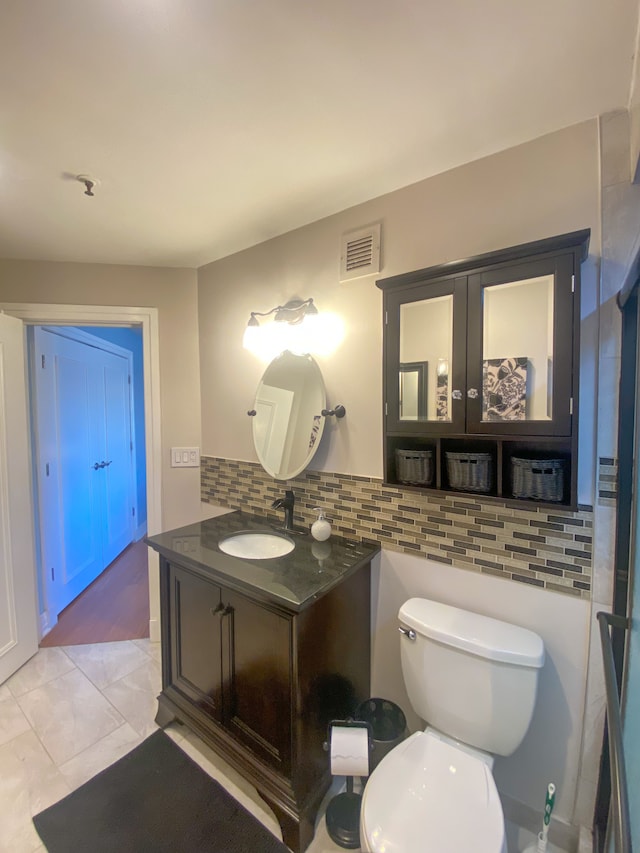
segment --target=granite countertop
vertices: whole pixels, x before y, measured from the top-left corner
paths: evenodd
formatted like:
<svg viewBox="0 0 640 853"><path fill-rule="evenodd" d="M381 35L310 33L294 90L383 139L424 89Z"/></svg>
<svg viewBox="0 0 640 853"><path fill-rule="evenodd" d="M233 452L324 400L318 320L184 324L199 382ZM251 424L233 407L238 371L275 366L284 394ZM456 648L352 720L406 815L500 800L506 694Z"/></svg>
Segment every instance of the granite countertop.
<svg viewBox="0 0 640 853"><path fill-rule="evenodd" d="M145 542L170 561L194 570L254 598L271 601L297 613L304 609L370 560L380 551L380 544L347 539L333 535L325 542L316 542L309 533L288 534L267 518L235 511L146 538ZM222 539L239 533L252 531L278 533L291 539L295 544L294 550L281 557L255 560L233 557L222 552L217 545Z"/></svg>

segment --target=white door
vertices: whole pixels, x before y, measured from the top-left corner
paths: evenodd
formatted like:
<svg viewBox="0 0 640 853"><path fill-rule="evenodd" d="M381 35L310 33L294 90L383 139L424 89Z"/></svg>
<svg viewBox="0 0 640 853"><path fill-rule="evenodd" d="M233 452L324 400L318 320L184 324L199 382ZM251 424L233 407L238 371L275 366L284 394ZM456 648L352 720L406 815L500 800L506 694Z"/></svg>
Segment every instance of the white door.
<svg viewBox="0 0 640 853"><path fill-rule="evenodd" d="M101 378L100 387L104 389L102 401L102 416L104 447L104 456L105 468L100 470L103 476L102 544L104 566L109 565L135 537L135 519L132 513L134 502L132 493L134 489L130 378L131 364L124 359L99 350L103 354L100 362Z"/></svg>
<svg viewBox="0 0 640 853"><path fill-rule="evenodd" d="M253 425L254 444L258 449L259 460L267 470L275 476L282 468L283 459L289 424L289 420L294 398L293 392L277 387L268 386L261 382L255 402L256 414Z"/></svg>
<svg viewBox="0 0 640 853"><path fill-rule="evenodd" d="M35 562L32 521L31 474L29 459L29 435L27 417L23 324L20 320L0 313L0 684L38 651L37 605L35 582Z"/></svg>
<svg viewBox="0 0 640 853"><path fill-rule="evenodd" d="M45 594L50 625L61 610L80 594L133 539L133 468L131 434L129 364L127 359L69 337L71 330L53 330L36 327L34 333L35 410L41 542Z"/></svg>

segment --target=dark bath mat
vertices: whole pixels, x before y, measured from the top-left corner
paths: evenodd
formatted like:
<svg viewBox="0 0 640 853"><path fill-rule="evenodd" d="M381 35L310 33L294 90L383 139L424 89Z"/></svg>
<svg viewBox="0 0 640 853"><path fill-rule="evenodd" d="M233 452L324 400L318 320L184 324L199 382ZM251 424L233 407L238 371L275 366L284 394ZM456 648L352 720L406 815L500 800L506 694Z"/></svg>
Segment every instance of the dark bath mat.
<svg viewBox="0 0 640 853"><path fill-rule="evenodd" d="M59 802L33 817L34 824L49 853L181 853L288 853L288 849L255 818L181 750L169 737L159 730L132 751Z"/></svg>

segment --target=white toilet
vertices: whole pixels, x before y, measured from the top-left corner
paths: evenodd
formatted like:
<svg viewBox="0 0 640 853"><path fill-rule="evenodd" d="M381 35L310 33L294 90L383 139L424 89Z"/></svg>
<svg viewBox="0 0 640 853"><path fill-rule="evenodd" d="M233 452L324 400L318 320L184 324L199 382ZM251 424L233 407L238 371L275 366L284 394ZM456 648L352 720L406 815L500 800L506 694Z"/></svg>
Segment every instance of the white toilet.
<svg viewBox="0 0 640 853"><path fill-rule="evenodd" d="M402 669L410 702L416 713L428 723L427 728L403 741L383 758L366 783L361 807L360 830L361 850L379 853L506 853L504 818L492 771L494 755L510 755L520 744L530 724L536 697L539 670L544 664L544 641L534 631L426 599L412 598L399 609Z"/></svg>

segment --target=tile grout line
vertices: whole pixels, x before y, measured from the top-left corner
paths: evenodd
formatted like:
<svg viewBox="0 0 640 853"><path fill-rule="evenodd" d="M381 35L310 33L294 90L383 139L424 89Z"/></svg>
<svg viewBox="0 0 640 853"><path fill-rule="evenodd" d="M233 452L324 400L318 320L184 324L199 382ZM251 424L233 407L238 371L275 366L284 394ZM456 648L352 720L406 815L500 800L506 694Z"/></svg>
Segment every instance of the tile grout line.
<svg viewBox="0 0 640 853"><path fill-rule="evenodd" d="M69 674L74 670L78 671L100 694L110 707L122 721L116 728L102 736L96 741L68 758L63 764L74 759L79 755L125 725L130 725L133 731L139 734L119 710L104 693L102 688L98 686L84 670L64 650L65 646L49 647L62 650L71 665L71 669L52 677L33 687L19 696L15 696L7 684L12 697L17 704L22 714L25 718L31 730L56 769L62 776L66 780L60 769L61 765L57 763L23 709L20 698L25 697L34 691L51 684ZM132 641L112 641L112 643L129 643L140 650L152 664L156 662L152 655L141 649ZM142 665L104 686L111 686L129 675L137 669L141 668ZM44 649L39 649L30 661L34 659ZM9 743L21 735L17 735L6 742ZM78 644L81 645L109 645L105 644Z"/></svg>

